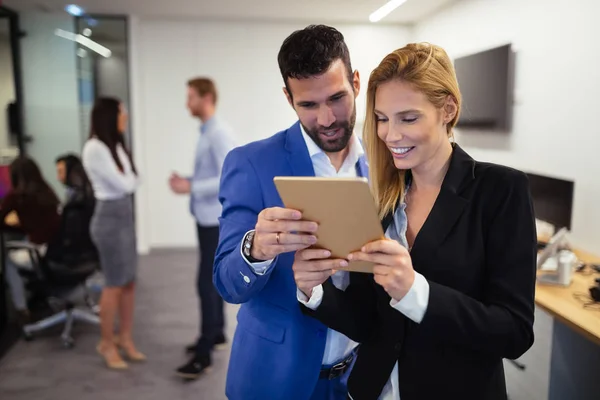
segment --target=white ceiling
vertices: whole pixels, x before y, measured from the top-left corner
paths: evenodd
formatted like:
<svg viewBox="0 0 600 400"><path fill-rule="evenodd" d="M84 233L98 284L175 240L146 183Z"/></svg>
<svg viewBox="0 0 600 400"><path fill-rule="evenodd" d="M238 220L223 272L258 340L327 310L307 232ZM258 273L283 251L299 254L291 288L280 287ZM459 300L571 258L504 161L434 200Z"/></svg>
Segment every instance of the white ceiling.
<svg viewBox="0 0 600 400"><path fill-rule="evenodd" d="M243 20L255 20L345 23L370 23L368 18L371 13L387 2L387 0L70 0L5 0L5 5L16 10L40 10L50 12L62 12L66 4L75 3L85 8L88 13L134 15L149 17L192 17ZM392 23L411 24L424 18L449 4L462 0L408 0L379 23Z"/></svg>

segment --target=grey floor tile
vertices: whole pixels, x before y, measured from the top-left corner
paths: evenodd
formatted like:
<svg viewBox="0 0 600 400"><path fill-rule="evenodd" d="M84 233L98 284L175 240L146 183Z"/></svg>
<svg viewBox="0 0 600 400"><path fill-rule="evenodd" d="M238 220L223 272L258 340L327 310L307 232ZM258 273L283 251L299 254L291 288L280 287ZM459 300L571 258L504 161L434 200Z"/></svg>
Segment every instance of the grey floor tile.
<svg viewBox="0 0 600 400"><path fill-rule="evenodd" d="M74 349L62 349L58 332L51 332L37 337L33 342L18 342L0 362L0 400L61 400L67 398L126 400L136 399L155 400L195 399L210 400L225 400L224 389L229 350L214 352L214 370L198 381L186 383L174 376L174 369L186 361L183 348L197 336L199 314L195 286L197 255L195 251L180 250L175 251L160 251L141 258L136 303L136 322L134 335L138 346L150 358L146 363L132 365L129 371L119 372L107 370L94 349L99 337L99 328L79 325L73 330L76 343ZM229 339L233 335L237 306L226 305Z"/></svg>

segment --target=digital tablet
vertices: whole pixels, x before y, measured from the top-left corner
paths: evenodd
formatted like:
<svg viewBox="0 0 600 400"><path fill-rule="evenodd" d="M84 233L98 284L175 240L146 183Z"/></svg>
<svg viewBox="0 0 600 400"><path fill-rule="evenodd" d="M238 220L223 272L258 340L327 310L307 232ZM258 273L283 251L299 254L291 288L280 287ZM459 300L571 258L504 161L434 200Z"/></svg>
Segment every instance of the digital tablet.
<svg viewBox="0 0 600 400"><path fill-rule="evenodd" d="M344 259L351 253L359 250L367 243L385 238L383 230L378 215L375 202L366 178L333 178L311 177L275 177L274 182L280 196L286 208L297 210L303 213L303 220L318 222L317 242L312 248L320 248L329 250L332 254L331 258L339 258ZM359 261L351 261L347 267L337 269L359 272L372 273L374 263Z"/></svg>

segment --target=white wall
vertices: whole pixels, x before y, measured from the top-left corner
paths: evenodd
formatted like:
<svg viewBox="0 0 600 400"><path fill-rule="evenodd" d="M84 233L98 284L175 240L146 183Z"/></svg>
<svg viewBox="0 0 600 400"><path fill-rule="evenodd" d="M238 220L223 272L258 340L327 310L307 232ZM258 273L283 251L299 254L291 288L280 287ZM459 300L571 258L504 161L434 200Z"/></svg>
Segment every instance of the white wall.
<svg viewBox="0 0 600 400"><path fill-rule="evenodd" d="M10 146L10 136L8 128L7 105L15 100L14 81L11 47L8 35L4 34L0 34L0 149L3 150ZM8 19L0 19L0 24L8 24Z"/></svg>
<svg viewBox="0 0 600 400"><path fill-rule="evenodd" d="M127 50L124 44L112 44L104 43L108 48L112 50L112 54L110 58L98 57L96 59L95 74L98 96L113 97L119 99L128 111L130 107L129 94L129 78L128 74L129 68L127 58ZM131 129L126 134L126 141L131 147Z"/></svg>
<svg viewBox="0 0 600 400"><path fill-rule="evenodd" d="M82 136L80 129L76 59L76 47L73 42L57 37L53 32L58 28L73 32L74 28L74 19L66 14L20 13L21 28L28 34L21 42L24 101L25 134L34 138L27 148L28 152L39 164L45 176L60 196L64 191L62 186L56 179L54 160L60 154L71 151L79 153L82 146Z"/></svg>
<svg viewBox="0 0 600 400"><path fill-rule="evenodd" d="M94 104L95 96L94 57L90 56L91 52L87 51L85 56L78 58L77 66L78 84L80 93L79 94L79 103L80 133L82 145L89 136L91 121L91 112Z"/></svg>
<svg viewBox="0 0 600 400"><path fill-rule="evenodd" d="M97 74L96 78L97 80L98 96L109 96L119 98L128 108L129 100L128 68L126 55L125 53L113 51L110 58L98 57L97 60L96 70Z"/></svg>
<svg viewBox="0 0 600 400"><path fill-rule="evenodd" d="M445 48L451 57L455 57L512 42L516 51L516 99L513 132L509 135L493 135L481 133L458 133L457 139L476 159L506 164L530 172L538 173L576 181L572 229L575 245L598 252L600 244L600 158L597 153L600 148L600 126L598 122L598 94L600 90L600 54L596 38L600 37L600 24L596 21L600 11L600 3L594 0L574 0L566 3L541 0L518 0L488 1L472 0L459 3L417 25L413 33L413 39L438 44Z"/></svg>
<svg viewBox="0 0 600 400"><path fill-rule="evenodd" d="M142 19L133 18L131 27L134 118L134 132L135 153L144 176L144 184L139 193L138 209L142 219L137 232L143 232L145 243L152 247L195 246L196 242L193 220L188 211L188 199L171 194L166 183L172 171L191 173L199 123L190 117L185 107L186 83L189 78L200 75L212 77L216 82L220 96L218 112L235 130L239 144L267 137L291 125L296 119L282 92L283 84L277 64L277 54L282 41L296 29L304 28L303 24L245 23L180 20L175 21ZM339 29L346 36L354 68L361 72L364 91L371 71L388 52L407 43L410 30L400 27L382 27L370 25L340 25ZM357 115L361 120L364 116L364 95L360 95Z"/></svg>

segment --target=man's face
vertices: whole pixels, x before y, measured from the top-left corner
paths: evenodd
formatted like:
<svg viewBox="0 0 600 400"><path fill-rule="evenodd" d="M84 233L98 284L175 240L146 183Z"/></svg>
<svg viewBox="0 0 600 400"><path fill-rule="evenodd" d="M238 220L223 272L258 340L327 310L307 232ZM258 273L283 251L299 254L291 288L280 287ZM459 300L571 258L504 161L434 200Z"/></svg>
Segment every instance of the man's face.
<svg viewBox="0 0 600 400"><path fill-rule="evenodd" d="M203 113L205 106L206 102L210 101L209 95L204 97L200 96L198 92L192 87L188 86L187 91L187 107L191 115L199 118Z"/></svg>
<svg viewBox="0 0 600 400"><path fill-rule="evenodd" d="M57 178L61 183L65 184L66 182L66 163L63 161L59 161L56 165Z"/></svg>
<svg viewBox="0 0 600 400"><path fill-rule="evenodd" d="M344 150L347 146L352 135L356 118L355 99L359 92L360 86L359 74L356 70L352 76L352 84L348 79L348 73L342 60L336 60L324 74L303 79L288 78L289 92L284 89L289 102L295 110L302 125L306 132L323 151L333 153Z"/></svg>

